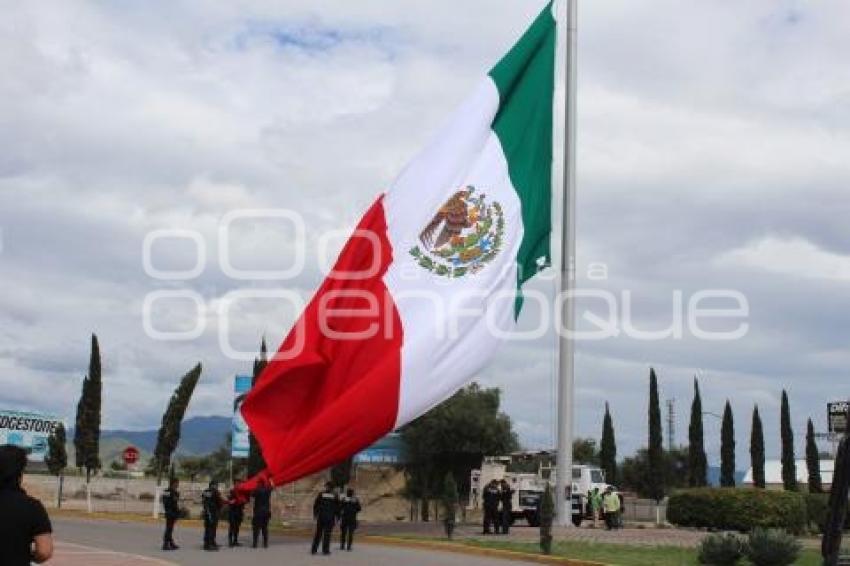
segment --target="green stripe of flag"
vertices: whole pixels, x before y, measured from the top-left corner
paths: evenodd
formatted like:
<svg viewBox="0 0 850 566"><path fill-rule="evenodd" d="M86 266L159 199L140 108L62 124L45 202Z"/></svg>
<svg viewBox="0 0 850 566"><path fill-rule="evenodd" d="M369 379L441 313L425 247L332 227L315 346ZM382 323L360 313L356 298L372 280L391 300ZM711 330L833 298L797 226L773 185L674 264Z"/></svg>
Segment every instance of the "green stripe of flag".
<svg viewBox="0 0 850 566"><path fill-rule="evenodd" d="M533 276L543 267L551 265L550 247L552 190L551 186L552 164L554 73L556 37L556 28L550 3L516 44L490 72L500 94L500 107L492 127L500 141L506 158L512 183L520 199L524 232L517 259L518 271L516 316L522 307L521 287L526 280Z"/></svg>

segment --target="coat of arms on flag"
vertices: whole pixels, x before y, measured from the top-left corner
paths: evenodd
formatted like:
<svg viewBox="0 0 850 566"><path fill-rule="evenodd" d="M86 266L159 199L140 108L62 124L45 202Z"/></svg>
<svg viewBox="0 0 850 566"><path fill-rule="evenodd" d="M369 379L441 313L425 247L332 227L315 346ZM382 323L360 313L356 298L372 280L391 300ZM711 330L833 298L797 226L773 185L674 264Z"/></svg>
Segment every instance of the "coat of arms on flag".
<svg viewBox="0 0 850 566"><path fill-rule="evenodd" d="M419 235L419 240L424 251L418 245L410 250L410 254L417 259L419 265L437 275L449 277L461 277L471 273L477 273L496 257L501 250L505 224L502 206L497 202L488 203L486 193L477 193L474 186L468 186L459 190L446 201Z"/></svg>

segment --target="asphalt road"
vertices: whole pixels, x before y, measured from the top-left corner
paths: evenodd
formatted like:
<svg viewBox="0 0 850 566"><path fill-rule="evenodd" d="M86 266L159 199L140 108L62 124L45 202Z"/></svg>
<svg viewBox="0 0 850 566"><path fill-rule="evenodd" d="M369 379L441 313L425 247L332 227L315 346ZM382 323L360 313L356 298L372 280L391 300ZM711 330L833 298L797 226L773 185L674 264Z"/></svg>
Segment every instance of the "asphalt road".
<svg viewBox="0 0 850 566"><path fill-rule="evenodd" d="M520 564L515 562L458 554L374 545L357 545L356 539L353 552L344 552L334 549L330 557L310 555L310 542L302 538L291 538L272 534L269 548L264 550L242 547L233 549L223 548L218 552L204 552L201 548L201 530L193 526L176 528L175 538L181 550L170 552L161 552L161 526L156 524L68 518L55 518L53 524L57 547L56 556L48 563L55 566L164 566L169 564L215 566L282 564L293 566L328 564L347 566L485 566ZM219 545L226 540L226 524L223 529L219 529ZM243 530L242 543L246 542L248 533Z"/></svg>

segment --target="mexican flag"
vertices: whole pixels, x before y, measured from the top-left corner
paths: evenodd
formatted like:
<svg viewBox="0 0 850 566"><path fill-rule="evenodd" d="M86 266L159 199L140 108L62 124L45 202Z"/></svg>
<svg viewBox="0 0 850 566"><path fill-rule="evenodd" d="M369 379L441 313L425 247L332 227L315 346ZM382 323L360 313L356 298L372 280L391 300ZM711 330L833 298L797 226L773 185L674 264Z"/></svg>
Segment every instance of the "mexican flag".
<svg viewBox="0 0 850 566"><path fill-rule="evenodd" d="M268 467L263 474L279 486L343 461L395 429L415 419L456 392L484 368L513 327L522 305L521 286L550 261L554 70L556 27L550 4L532 25L391 185L365 213L334 266L242 405L242 414L259 443Z"/></svg>

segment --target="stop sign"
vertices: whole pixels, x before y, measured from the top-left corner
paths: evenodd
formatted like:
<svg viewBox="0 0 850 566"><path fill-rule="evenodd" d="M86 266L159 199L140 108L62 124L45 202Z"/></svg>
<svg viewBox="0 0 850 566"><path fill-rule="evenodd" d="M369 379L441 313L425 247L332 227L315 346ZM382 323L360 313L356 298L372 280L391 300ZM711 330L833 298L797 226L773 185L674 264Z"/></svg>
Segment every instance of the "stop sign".
<svg viewBox="0 0 850 566"><path fill-rule="evenodd" d="M123 450L122 456L124 463L129 466L136 463L139 459L140 454L138 449L133 446L129 446Z"/></svg>

